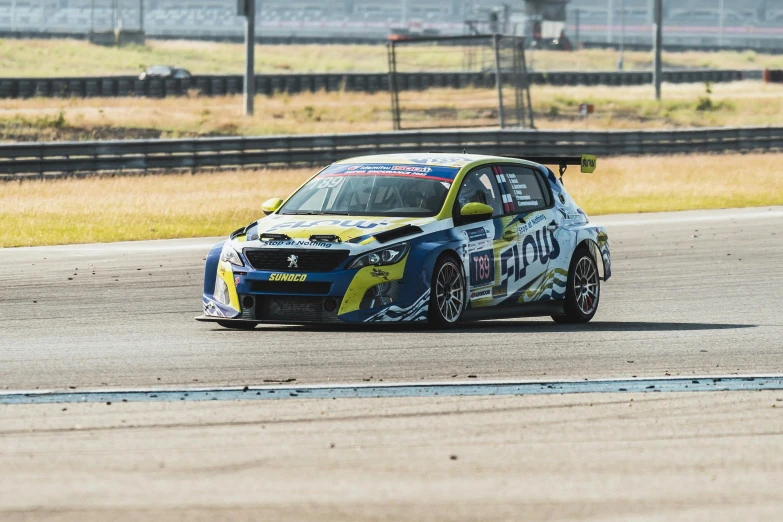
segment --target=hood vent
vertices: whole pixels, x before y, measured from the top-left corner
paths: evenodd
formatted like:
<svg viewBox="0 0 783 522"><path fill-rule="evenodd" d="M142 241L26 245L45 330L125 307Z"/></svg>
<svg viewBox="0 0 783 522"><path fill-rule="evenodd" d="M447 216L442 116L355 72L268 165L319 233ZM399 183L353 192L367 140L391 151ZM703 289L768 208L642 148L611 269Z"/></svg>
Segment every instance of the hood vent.
<svg viewBox="0 0 783 522"><path fill-rule="evenodd" d="M342 241L340 237L336 235L332 234L331 235L327 234L323 234L319 235L311 235L308 239L312 242L324 242L341 243Z"/></svg>
<svg viewBox="0 0 783 522"><path fill-rule="evenodd" d="M263 233L258 237L262 240L272 240L283 241L292 239L288 235L284 234Z"/></svg>
<svg viewBox="0 0 783 522"><path fill-rule="evenodd" d="M422 233L423 231L420 227L413 225L406 225L389 231L377 233L373 236L378 242L383 243L389 242L400 238Z"/></svg>

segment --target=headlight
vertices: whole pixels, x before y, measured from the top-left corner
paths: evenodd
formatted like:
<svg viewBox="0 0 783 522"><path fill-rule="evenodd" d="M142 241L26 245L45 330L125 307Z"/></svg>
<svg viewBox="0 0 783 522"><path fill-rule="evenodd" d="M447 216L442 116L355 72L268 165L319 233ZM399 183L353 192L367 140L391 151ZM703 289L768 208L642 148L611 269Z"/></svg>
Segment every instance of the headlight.
<svg viewBox="0 0 783 522"><path fill-rule="evenodd" d="M407 254L410 245L407 241L383 249L377 250L361 256L348 266L348 268L360 268L368 266L381 266L394 264L398 262Z"/></svg>
<svg viewBox="0 0 783 522"><path fill-rule="evenodd" d="M215 288L213 296L215 300L227 306L230 306L230 298L228 288L226 283L220 277L216 277Z"/></svg>
<svg viewBox="0 0 783 522"><path fill-rule="evenodd" d="M239 255L230 245L227 240L223 247L220 257L221 261L228 262L236 266L245 266Z"/></svg>

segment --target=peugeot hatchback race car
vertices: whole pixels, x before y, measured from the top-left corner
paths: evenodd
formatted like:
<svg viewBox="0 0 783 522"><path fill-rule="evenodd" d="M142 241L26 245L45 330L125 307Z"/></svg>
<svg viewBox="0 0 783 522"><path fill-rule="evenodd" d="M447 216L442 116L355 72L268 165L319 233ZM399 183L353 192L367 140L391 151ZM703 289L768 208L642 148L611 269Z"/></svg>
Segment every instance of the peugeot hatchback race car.
<svg viewBox="0 0 783 522"><path fill-rule="evenodd" d="M595 170L595 156L568 158L519 158L428 153L366 156L336 162L314 175L286 200L272 199L262 205L265 217L233 232L227 240L212 247L206 260L201 321L213 321L226 328L251 329L259 324L426 322L441 328L467 320L549 315L557 322L583 323L591 320L599 305L601 283L612 274L607 231L591 222L566 191L561 181L566 165L579 164L583 173ZM558 165L559 178L544 164Z"/></svg>

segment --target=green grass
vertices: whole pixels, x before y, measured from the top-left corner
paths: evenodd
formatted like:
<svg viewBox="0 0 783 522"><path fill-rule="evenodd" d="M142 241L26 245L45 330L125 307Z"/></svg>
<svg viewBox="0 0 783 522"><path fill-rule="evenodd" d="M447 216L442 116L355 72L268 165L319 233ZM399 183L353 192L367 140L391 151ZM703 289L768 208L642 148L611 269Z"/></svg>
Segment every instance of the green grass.
<svg viewBox="0 0 783 522"><path fill-rule="evenodd" d="M196 74L242 73L244 69L243 44L188 41L150 41L145 45L127 45L115 48L94 45L82 40L63 39L29 40L3 39L0 43L0 69L5 77L90 76L113 74L137 74L149 65L166 64L184 67ZM312 72L382 72L387 70L386 45L258 45L256 49L256 69L261 73ZM759 54L751 51L745 52L722 51L718 52L696 52L664 53L664 66L674 68L783 68L783 56ZM591 49L573 52L537 51L528 53L528 62L534 70L615 70L618 55L616 51ZM460 48L439 48L429 52L401 51L400 66L403 70L461 69L465 56ZM649 70L651 66L651 52L625 52L626 70Z"/></svg>
<svg viewBox="0 0 783 522"><path fill-rule="evenodd" d="M173 238L225 235L261 216L261 203L271 197L285 197L314 172L316 168L285 171L266 170L216 173L50 180L0 183L0 247ZM565 179L569 192L590 215L626 212L645 212L775 205L783 205L783 179L779 168L783 154L749 155L728 154L661 157L643 157L599 158L598 168L592 176L569 171Z"/></svg>

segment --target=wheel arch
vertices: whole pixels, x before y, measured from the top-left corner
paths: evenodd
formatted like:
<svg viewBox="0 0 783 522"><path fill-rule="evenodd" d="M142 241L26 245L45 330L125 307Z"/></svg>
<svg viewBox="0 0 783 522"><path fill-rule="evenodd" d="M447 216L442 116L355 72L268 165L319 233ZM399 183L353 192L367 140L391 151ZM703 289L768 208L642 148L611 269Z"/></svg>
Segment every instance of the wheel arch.
<svg viewBox="0 0 783 522"><path fill-rule="evenodd" d="M214 292L217 269L223 247L226 241L221 241L221 242L211 247L206 257L204 272L203 291L204 295L212 295Z"/></svg>
<svg viewBox="0 0 783 522"><path fill-rule="evenodd" d="M600 280L604 280L605 270L603 257L601 254L599 246L596 241L591 238L583 238L576 246L574 252L581 248L587 249L590 253L595 261L598 268Z"/></svg>

